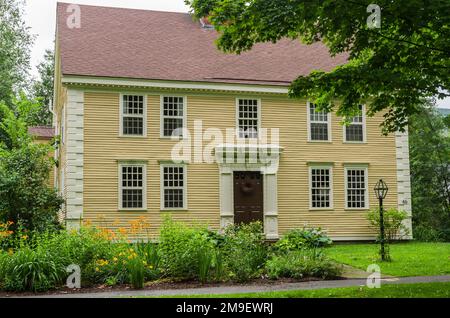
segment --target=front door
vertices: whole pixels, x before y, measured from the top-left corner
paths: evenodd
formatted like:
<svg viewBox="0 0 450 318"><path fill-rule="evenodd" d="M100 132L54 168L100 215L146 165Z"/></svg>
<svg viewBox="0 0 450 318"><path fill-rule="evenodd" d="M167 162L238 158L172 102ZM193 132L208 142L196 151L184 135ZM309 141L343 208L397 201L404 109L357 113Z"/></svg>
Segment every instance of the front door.
<svg viewBox="0 0 450 318"><path fill-rule="evenodd" d="M263 223L263 181L262 174L259 172L247 171L249 172L234 172L234 220L235 224L245 223L246 224L253 222L260 221Z"/></svg>

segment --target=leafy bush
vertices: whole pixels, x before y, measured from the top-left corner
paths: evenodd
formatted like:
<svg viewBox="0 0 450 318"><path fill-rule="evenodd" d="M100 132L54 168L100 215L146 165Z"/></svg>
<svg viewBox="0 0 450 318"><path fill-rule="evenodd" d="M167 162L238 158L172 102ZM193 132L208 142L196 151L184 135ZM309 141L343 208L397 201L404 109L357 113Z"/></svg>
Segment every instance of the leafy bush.
<svg viewBox="0 0 450 318"><path fill-rule="evenodd" d="M414 226L413 227L413 235L415 239L419 241L430 242L441 242L445 241L446 236L444 232L432 226L428 226L424 224L419 224Z"/></svg>
<svg viewBox="0 0 450 318"><path fill-rule="evenodd" d="M167 218L164 222L160 232L160 239L159 246L161 267L165 275L175 278L182 279L193 279L199 277L201 260L203 261L202 268L203 273L207 272L205 266L212 263L209 260L209 256L205 256L206 253L214 253L215 245L211 239L207 230L203 228L190 227L179 222L175 222Z"/></svg>
<svg viewBox="0 0 450 318"><path fill-rule="evenodd" d="M302 229L295 229L290 231L285 234L283 238L276 243L275 246L277 249L286 251L293 250L298 250L306 248L318 248L327 246L332 244L332 240L319 228L304 228Z"/></svg>
<svg viewBox="0 0 450 318"><path fill-rule="evenodd" d="M272 258L267 261L266 268L267 273L270 279L291 278L299 279L312 277L326 279L336 278L340 275L342 270L340 266L324 256L322 252L314 249L302 249L304 250L290 251L277 255L273 255Z"/></svg>
<svg viewBox="0 0 450 318"><path fill-rule="evenodd" d="M0 221L4 222L11 221L16 225L21 224L32 233L35 231L44 232L52 228L59 228L58 218L57 214L61 206L64 201L56 192L53 188L49 187L48 180L51 164L48 158L49 148L39 145L34 145L30 144L17 149L3 152L0 156Z"/></svg>
<svg viewBox="0 0 450 318"><path fill-rule="evenodd" d="M409 234L409 230L402 222L408 218L407 212L392 208L383 211L384 217L383 216L385 232L386 239L390 242L396 239L400 239L405 236ZM380 227L380 216L379 209L373 209L368 213L367 218L374 229L378 232L379 238L381 234L379 233Z"/></svg>
<svg viewBox="0 0 450 318"><path fill-rule="evenodd" d="M67 274L64 266L53 259L52 254L41 249L36 250L26 247L10 255L6 253L0 254L0 284L3 289L9 291L31 291L35 292L44 291L58 287L61 283Z"/></svg>
<svg viewBox="0 0 450 318"><path fill-rule="evenodd" d="M236 225L229 226L225 231L223 245L221 248L223 252L224 262L231 279L241 282L247 281L259 275L264 267L267 256L267 248L264 237L262 224L259 222L256 223Z"/></svg>

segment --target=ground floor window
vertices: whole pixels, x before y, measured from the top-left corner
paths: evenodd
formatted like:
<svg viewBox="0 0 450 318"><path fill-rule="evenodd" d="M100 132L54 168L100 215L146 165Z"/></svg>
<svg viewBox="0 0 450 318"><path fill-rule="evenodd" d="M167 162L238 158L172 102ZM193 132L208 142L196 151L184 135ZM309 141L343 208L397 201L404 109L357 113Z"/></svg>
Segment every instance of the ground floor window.
<svg viewBox="0 0 450 318"><path fill-rule="evenodd" d="M346 208L351 209L368 209L368 199L367 195L368 183L368 177L367 168L350 167L345 169L346 181Z"/></svg>
<svg viewBox="0 0 450 318"><path fill-rule="evenodd" d="M171 165L161 165L161 206L163 210L183 209L187 209L186 198L186 165Z"/></svg>
<svg viewBox="0 0 450 318"><path fill-rule="evenodd" d="M146 170L144 164L127 164L123 163L125 164L120 164L119 169L120 178L119 182L120 194L120 209L142 209L146 208L145 199Z"/></svg>
<svg viewBox="0 0 450 318"><path fill-rule="evenodd" d="M313 209L328 208L332 207L332 167L310 167L310 207Z"/></svg>

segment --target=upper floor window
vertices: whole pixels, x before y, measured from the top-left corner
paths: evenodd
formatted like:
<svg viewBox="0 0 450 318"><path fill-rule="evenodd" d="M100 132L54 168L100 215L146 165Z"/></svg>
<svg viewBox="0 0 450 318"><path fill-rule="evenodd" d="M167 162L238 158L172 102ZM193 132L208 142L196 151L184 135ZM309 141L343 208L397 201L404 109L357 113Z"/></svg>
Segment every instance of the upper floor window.
<svg viewBox="0 0 450 318"><path fill-rule="evenodd" d="M309 141L331 141L330 130L330 114L324 111L317 111L316 105L312 103L308 103L309 132Z"/></svg>
<svg viewBox="0 0 450 318"><path fill-rule="evenodd" d="M186 195L186 169L185 165L179 165L170 164L166 165L162 165L161 168L161 205L163 210L172 209L186 209L187 204L186 203L187 200Z"/></svg>
<svg viewBox="0 0 450 318"><path fill-rule="evenodd" d="M364 106L360 105L359 108L359 114L351 119L350 124L344 127L344 141L347 142L365 142L365 123Z"/></svg>
<svg viewBox="0 0 450 318"><path fill-rule="evenodd" d="M359 168L359 167L345 168L346 184L346 208L351 209L368 209L368 172L366 167Z"/></svg>
<svg viewBox="0 0 450 318"><path fill-rule="evenodd" d="M185 128L186 116L185 97L167 96L163 96L161 99L161 137L172 137L173 135L181 137L183 136L183 128Z"/></svg>
<svg viewBox="0 0 450 318"><path fill-rule="evenodd" d="M315 209L332 208L332 167L316 167L312 166L314 167L310 167L310 208Z"/></svg>
<svg viewBox="0 0 450 318"><path fill-rule="evenodd" d="M238 137L246 139L254 138L258 138L259 125L260 119L260 103L258 99L238 99L237 104L237 117Z"/></svg>
<svg viewBox="0 0 450 318"><path fill-rule="evenodd" d="M120 202L120 209L146 209L146 195L145 190L146 186L146 168L144 164L131 164L125 163L119 165L119 186L120 194L119 192Z"/></svg>
<svg viewBox="0 0 450 318"><path fill-rule="evenodd" d="M121 95L121 136L145 136L146 132L146 113L145 96L141 95Z"/></svg>

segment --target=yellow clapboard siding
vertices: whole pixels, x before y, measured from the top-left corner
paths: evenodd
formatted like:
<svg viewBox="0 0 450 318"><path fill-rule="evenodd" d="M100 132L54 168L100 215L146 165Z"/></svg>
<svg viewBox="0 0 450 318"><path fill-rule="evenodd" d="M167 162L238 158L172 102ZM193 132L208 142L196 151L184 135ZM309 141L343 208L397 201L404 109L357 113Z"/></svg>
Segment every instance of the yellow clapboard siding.
<svg viewBox="0 0 450 318"><path fill-rule="evenodd" d="M262 128L280 128L280 145L285 148L280 161L278 180L278 194L279 230L281 234L290 229L307 225L323 227L330 235L344 237L369 236L373 234L366 219L366 211L345 210L344 183L344 163L369 163L369 195L371 208L377 205L371 189L379 178L384 178L391 188L385 206L397 206L396 183L396 160L394 136L382 137L379 126L382 121L382 115L367 119L367 144L343 144L343 129L338 118L332 114L332 143L308 143L307 138L307 111L305 101L291 100L285 97L261 97L262 109ZM171 160L171 148L177 142L160 138L160 95L148 94L147 121L147 138L119 138L119 92L86 92L84 109L84 218L96 221L99 215L103 215L107 223L117 222L120 226L126 226L131 221L143 216L150 224L150 233L155 236L166 213L160 212L160 171L159 160ZM194 223L203 223L217 230L220 225L219 186L219 170L217 164L192 164L188 164L188 210L169 213L174 219ZM147 174L147 212L118 212L118 158L125 159L148 159ZM222 129L235 127L236 105L234 96L221 95L187 95L187 107L188 129L193 132L194 120L202 119L203 129L216 127ZM308 162L333 162L334 208L327 211L309 211L309 177Z"/></svg>

